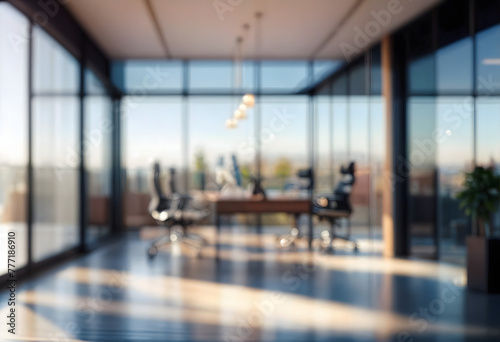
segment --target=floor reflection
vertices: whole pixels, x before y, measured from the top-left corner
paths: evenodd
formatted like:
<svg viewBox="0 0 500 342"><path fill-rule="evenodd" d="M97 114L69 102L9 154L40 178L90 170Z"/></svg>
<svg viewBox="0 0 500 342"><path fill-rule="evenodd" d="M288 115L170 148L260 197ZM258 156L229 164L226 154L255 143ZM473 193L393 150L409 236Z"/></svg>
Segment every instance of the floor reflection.
<svg viewBox="0 0 500 342"><path fill-rule="evenodd" d="M336 255L321 255L300 247L294 251L275 250L274 235L265 231L260 237L244 229L233 231L225 230L221 240L224 246L219 264L215 263L213 246L205 251L202 259L192 258L186 250L173 254L167 249L150 261L146 253L147 242L133 233L116 243L22 285L18 294L19 312L19 340L53 341L55 336L66 336L65 341L328 341L335 339L346 341L435 341L479 341L500 338L500 332L493 317L499 317L500 297L470 292L463 287L464 268L425 261L387 259L363 252L359 256L341 248ZM213 230L205 229L204 234L213 242ZM13 339L0 330L0 340ZM150 231L141 234L144 239L153 237ZM6 314L7 307L0 306L0 315Z"/></svg>

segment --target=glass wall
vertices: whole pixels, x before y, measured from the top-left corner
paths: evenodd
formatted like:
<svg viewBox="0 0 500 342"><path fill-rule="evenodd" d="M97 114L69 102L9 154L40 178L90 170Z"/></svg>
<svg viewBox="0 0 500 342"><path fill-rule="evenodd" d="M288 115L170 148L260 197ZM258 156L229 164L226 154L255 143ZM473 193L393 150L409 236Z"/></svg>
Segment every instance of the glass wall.
<svg viewBox="0 0 500 342"><path fill-rule="evenodd" d="M0 0L0 35L4 38L0 42L0 166L0 251L5 251L8 233L16 233L16 272L20 276L27 271L26 267L83 247L82 232L86 235L89 245L111 232L111 216L112 138L113 132L111 103L108 91L111 87L103 85L98 77L88 69L85 78L86 89L81 89L82 83L80 77L82 66L79 60L42 28L35 24L8 2ZM82 158L89 189L81 191ZM7 268L6 259L0 262L0 279L4 278ZM88 61L91 65L94 57L100 55L98 50L93 50L93 57ZM80 146L83 142L86 148L83 158ZM81 217L82 211L89 216ZM80 112L85 105L85 113Z"/></svg>
<svg viewBox="0 0 500 342"><path fill-rule="evenodd" d="M497 124L499 84L500 36L500 17L493 14L500 9L498 2L461 0L445 2L428 14L401 31L407 42L406 60L408 85L407 98L407 142L410 165L409 192L409 224L411 240L411 253L416 256L435 257L455 263L465 263L466 237L471 231L472 222L459 207L456 195L462 188L465 173L472 170L475 165L496 168L500 143L493 133ZM470 25L471 15L470 4L475 6L475 28ZM498 227L498 214L493 219L493 226Z"/></svg>
<svg viewBox="0 0 500 342"><path fill-rule="evenodd" d="M350 225L351 233L359 240L370 241L370 245L380 249L382 240L381 231L383 172L383 163L385 159L385 119L381 94L380 47L375 47L361 58L339 72L329 81L327 86L323 85L322 93L315 98L316 110L315 154L316 162L316 193L331 193L336 184L342 179L340 168L353 161L356 168L356 180L352 191L351 200L354 209L350 220L339 221L341 228L347 229ZM331 95L327 97L323 94L329 91Z"/></svg>
<svg viewBox="0 0 500 342"><path fill-rule="evenodd" d="M26 265L28 260L27 245L27 180L28 146L28 46L26 38L29 34L29 25L28 20L16 11L7 2L0 2L0 36L12 38L0 40L0 103L0 154L0 251L7 251L7 240L9 231L16 234L17 250L16 266L20 268ZM7 273L7 257L0 258L0 275Z"/></svg>
<svg viewBox="0 0 500 342"><path fill-rule="evenodd" d="M79 132L79 65L76 59L72 56L42 29L35 27L33 34L34 51L33 56L33 96L32 100L33 110L33 197L34 207L33 230L33 258L35 262L77 246L79 242L79 175L78 170L80 163Z"/></svg>
<svg viewBox="0 0 500 342"><path fill-rule="evenodd" d="M363 238L375 237L381 241L382 166L385 155L385 126L381 95L380 49L376 48L350 67L338 73L342 63L335 61L262 61L258 63L247 61L242 62L242 88L235 88L234 65L231 61L190 61L178 66L186 77L179 87L185 90L187 96L179 97L169 90L161 90L162 96L145 88L146 96L133 95L156 62L150 62L139 71L140 60L115 64L130 95L125 98L122 104L124 118L123 157L127 175L127 188L125 198L126 226L137 227L152 223L146 210L149 199L148 181L153 160L161 160L164 168L176 168L177 188L195 195L201 191L210 192L227 191L227 175L236 183L239 192L245 192L251 178L260 175L268 198L287 196L307 196L306 181L297 177L298 170L315 167L315 193L331 193L335 185L340 179L339 169L353 159L357 164L357 180L352 198L355 209L351 222L357 236ZM226 129L225 124L241 101L241 95L231 95L243 91L257 93L256 107L247 110L247 118L239 121L236 129ZM262 223L266 225L289 225L290 220L280 215L264 215ZM300 91L327 82L321 94L310 96ZM164 169L164 185L167 192L169 173ZM132 70L136 84L130 83Z"/></svg>

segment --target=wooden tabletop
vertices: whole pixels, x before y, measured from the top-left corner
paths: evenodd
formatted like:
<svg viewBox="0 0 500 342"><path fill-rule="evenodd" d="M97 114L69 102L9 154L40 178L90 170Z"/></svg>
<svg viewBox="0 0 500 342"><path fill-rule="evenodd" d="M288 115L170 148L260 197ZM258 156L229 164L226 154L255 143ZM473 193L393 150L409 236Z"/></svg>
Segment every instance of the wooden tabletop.
<svg viewBox="0 0 500 342"><path fill-rule="evenodd" d="M250 198L246 199L242 198L220 198L215 201L216 205L216 214L223 214L246 213L280 213L301 214L310 213L310 200L306 198L298 199L300 198L286 198L264 199L256 199Z"/></svg>

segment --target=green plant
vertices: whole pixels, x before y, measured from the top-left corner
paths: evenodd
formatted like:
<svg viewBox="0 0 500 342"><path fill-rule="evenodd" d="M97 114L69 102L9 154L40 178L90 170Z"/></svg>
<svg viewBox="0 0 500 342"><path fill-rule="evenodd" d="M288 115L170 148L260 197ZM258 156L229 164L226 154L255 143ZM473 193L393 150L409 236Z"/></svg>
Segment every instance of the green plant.
<svg viewBox="0 0 500 342"><path fill-rule="evenodd" d="M464 209L466 214L474 219L478 221L479 233L480 236L489 236L488 228L492 212L495 212L500 202L500 176L496 175L492 169L481 167L477 167L471 172L465 174L464 189L457 194L457 197L460 201L460 207Z"/></svg>

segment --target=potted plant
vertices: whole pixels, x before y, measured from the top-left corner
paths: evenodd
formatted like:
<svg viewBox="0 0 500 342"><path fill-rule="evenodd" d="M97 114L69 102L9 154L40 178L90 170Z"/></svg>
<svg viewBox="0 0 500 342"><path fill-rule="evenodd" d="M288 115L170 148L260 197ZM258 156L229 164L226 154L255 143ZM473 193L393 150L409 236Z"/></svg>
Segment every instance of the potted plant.
<svg viewBox="0 0 500 342"><path fill-rule="evenodd" d="M492 217L494 212L496 212L500 203L500 176L496 175L492 169L478 166L471 172L465 174L464 189L456 195L460 202L460 207L464 209L466 214L472 218L473 222L473 226L472 235L467 238L467 264L468 286L473 289L480 290L486 292L500 292L500 271L494 267L499 267L500 263L500 239L492 237Z"/></svg>

